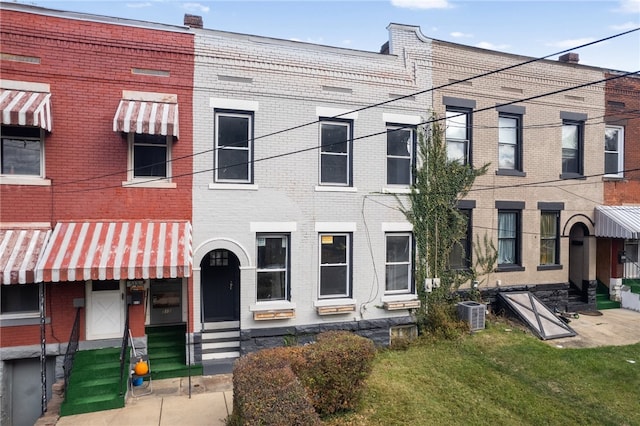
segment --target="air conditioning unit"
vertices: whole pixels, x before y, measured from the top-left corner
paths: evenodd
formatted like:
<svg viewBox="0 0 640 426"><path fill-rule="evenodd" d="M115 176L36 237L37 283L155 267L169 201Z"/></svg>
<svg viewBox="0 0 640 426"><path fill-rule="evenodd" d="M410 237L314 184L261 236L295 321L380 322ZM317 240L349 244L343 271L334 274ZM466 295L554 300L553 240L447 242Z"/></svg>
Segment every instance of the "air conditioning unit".
<svg viewBox="0 0 640 426"><path fill-rule="evenodd" d="M485 328L485 319L486 307L484 304L472 301L466 301L457 303L457 310L459 319L469 324L470 330L473 331L481 330Z"/></svg>

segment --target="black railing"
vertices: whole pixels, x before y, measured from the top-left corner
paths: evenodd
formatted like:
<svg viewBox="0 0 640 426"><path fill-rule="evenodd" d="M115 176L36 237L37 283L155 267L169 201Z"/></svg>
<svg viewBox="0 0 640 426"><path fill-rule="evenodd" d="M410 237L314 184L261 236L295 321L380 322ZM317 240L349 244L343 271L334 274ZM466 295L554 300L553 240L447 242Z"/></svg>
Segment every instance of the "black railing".
<svg viewBox="0 0 640 426"><path fill-rule="evenodd" d="M125 377L125 366L127 363L127 356L129 344L129 305L127 305L125 309L126 317L122 340L121 342L120 361L120 396L124 395L125 388L123 384ZM127 375L128 375L128 370L126 371Z"/></svg>
<svg viewBox="0 0 640 426"><path fill-rule="evenodd" d="M74 358L76 353L78 349L79 335L80 319L80 312L81 308L77 308L74 322L65 355L63 364L64 376L64 389L65 395L68 388L70 374L73 367Z"/></svg>

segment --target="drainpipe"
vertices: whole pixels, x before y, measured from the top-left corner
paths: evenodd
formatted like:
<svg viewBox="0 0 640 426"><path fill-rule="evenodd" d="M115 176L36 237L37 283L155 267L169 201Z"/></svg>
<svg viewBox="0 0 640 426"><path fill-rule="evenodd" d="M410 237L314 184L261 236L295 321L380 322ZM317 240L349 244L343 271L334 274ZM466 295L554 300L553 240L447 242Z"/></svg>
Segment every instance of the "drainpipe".
<svg viewBox="0 0 640 426"><path fill-rule="evenodd" d="M191 399L191 393L192 389L191 382L191 343L190 322L191 324L190 317L191 319L190 312L190 301L189 282L189 278L187 278L187 324L186 328L187 336L187 352L188 374L188 389L189 399Z"/></svg>
<svg viewBox="0 0 640 426"><path fill-rule="evenodd" d="M47 409L47 386L46 379L47 375L46 372L46 340L45 317L45 293L44 282L39 282L39 300L40 322L41 353L40 355L41 369L41 414L45 413Z"/></svg>

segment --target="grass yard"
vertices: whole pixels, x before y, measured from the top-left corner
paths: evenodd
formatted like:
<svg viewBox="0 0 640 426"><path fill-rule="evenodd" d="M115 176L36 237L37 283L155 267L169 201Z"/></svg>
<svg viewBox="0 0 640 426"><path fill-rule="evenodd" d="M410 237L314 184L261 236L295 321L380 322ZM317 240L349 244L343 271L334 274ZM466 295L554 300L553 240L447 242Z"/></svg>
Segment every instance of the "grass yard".
<svg viewBox="0 0 640 426"><path fill-rule="evenodd" d="M618 347L607 347L587 349L561 349L548 345L525 331L499 321L487 323L487 329L456 341L422 342L401 351L384 350L377 355L361 406L357 412L335 417L326 421L326 425L587 425L640 425L640 344Z"/></svg>

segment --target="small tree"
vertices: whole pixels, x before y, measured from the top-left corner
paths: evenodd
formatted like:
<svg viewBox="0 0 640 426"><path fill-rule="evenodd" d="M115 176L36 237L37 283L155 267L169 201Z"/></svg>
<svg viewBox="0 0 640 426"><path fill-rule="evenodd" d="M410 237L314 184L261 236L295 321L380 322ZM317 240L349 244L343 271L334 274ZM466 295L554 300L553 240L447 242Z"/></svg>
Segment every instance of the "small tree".
<svg viewBox="0 0 640 426"><path fill-rule="evenodd" d="M418 147L420 164L415 170L415 182L409 195L410 206L404 206L399 197L400 209L412 225L417 246L416 263L416 280L422 307L417 313L418 326L423 327L428 323L427 315L430 310L435 315L451 306L451 298L454 291L463 283L471 278L472 274L467 271L457 271L449 269L449 257L453 248L467 232L467 219L456 207L457 202L468 194L476 178L486 173L489 163L476 170L470 165L448 160L446 142L443 136L443 129L434 117L430 128L419 133ZM434 288L432 293L427 294L423 286L425 278L440 277L440 287Z"/></svg>

